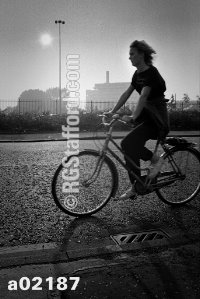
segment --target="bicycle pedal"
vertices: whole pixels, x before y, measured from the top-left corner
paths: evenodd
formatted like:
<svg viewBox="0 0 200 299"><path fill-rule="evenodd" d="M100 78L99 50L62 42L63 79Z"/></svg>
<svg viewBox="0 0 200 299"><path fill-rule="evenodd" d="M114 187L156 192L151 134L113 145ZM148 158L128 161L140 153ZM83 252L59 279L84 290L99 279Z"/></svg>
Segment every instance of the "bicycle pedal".
<svg viewBox="0 0 200 299"><path fill-rule="evenodd" d="M135 189L137 193L137 194L142 195L148 194L152 192L153 190L152 184L151 186L153 180L149 180L147 176L148 175L145 175L141 177L142 181L144 182L146 186L144 187L141 183L137 181L135 184ZM147 183L148 181L148 185Z"/></svg>

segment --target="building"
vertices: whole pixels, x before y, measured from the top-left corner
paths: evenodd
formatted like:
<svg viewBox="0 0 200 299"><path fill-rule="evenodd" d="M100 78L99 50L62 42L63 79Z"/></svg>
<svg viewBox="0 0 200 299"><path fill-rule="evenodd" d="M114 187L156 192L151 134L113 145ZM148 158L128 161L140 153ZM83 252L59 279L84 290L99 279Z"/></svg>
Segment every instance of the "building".
<svg viewBox="0 0 200 299"><path fill-rule="evenodd" d="M109 78L109 71L106 71L106 83L95 84L95 85L93 90L86 90L86 110L91 112L96 111L105 111L111 109L117 102L122 93L129 87L130 83L131 82L122 82L110 83ZM138 98L138 95L134 92L129 99L126 104L130 109L134 108Z"/></svg>

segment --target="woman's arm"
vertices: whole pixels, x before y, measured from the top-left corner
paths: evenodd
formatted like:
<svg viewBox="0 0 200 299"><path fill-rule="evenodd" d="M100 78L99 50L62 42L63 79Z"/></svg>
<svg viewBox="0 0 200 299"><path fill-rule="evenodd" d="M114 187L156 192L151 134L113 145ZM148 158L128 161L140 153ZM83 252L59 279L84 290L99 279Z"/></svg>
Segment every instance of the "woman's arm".
<svg viewBox="0 0 200 299"><path fill-rule="evenodd" d="M133 114L133 120L137 119L140 115L145 105L147 99L151 91L151 87L145 86L142 90L135 110Z"/></svg>
<svg viewBox="0 0 200 299"><path fill-rule="evenodd" d="M109 112L115 114L125 103L128 99L134 90L134 88L131 84L128 88L121 96L115 107Z"/></svg>

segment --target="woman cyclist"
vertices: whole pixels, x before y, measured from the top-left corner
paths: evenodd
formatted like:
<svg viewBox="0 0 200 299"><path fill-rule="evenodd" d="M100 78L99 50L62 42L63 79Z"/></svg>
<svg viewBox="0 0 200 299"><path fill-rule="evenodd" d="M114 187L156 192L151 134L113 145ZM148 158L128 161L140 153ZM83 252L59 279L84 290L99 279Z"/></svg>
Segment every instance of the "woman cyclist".
<svg viewBox="0 0 200 299"><path fill-rule="evenodd" d="M129 87L121 96L114 108L110 112L104 113L108 116L111 116L117 112L126 102L134 90L138 92L140 96L134 113L131 116L125 115L121 119L127 122L131 121L135 124L134 129L121 141L121 146L124 151L135 163L140 168L140 159L146 161L151 160L151 166L149 174L149 178L154 178L161 168L162 163L162 159L145 147L145 143L150 139L159 139L161 140L165 138L169 131L168 118L166 102L164 95L166 88L165 82L156 67L153 66L152 62L153 58L153 54L156 54L155 50L144 41L137 41L137 40L130 44L129 58L133 66L137 69L133 75L131 83ZM136 182L129 172L129 177L132 185L130 189L119 198L122 199L133 198L135 194L134 183ZM127 165L139 176L141 175L139 170L133 167L127 159L125 159Z"/></svg>

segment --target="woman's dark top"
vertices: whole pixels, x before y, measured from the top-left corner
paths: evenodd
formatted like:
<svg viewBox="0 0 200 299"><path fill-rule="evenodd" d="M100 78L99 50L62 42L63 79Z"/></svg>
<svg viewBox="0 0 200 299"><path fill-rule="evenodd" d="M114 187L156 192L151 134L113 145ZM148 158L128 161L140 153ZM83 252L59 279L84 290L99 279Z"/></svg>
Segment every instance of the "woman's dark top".
<svg viewBox="0 0 200 299"><path fill-rule="evenodd" d="M159 134L161 139L165 138L169 131L169 123L166 102L164 94L166 90L166 86L164 80L158 71L156 67L150 65L149 69L139 73L136 71L133 76L131 84L140 95L142 90L145 86L151 87L151 91L147 99L145 106L142 111L140 115L137 119L137 123L140 123L144 121L152 122L157 125L158 131L159 129Z"/></svg>
<svg viewBox="0 0 200 299"><path fill-rule="evenodd" d="M147 86L151 87L151 90L148 100L152 100L158 97L163 96L164 96L164 92L166 91L166 87L164 79L162 77L155 66L150 66L149 69L139 73L136 71L133 76L131 84L140 95L143 88L143 87Z"/></svg>

